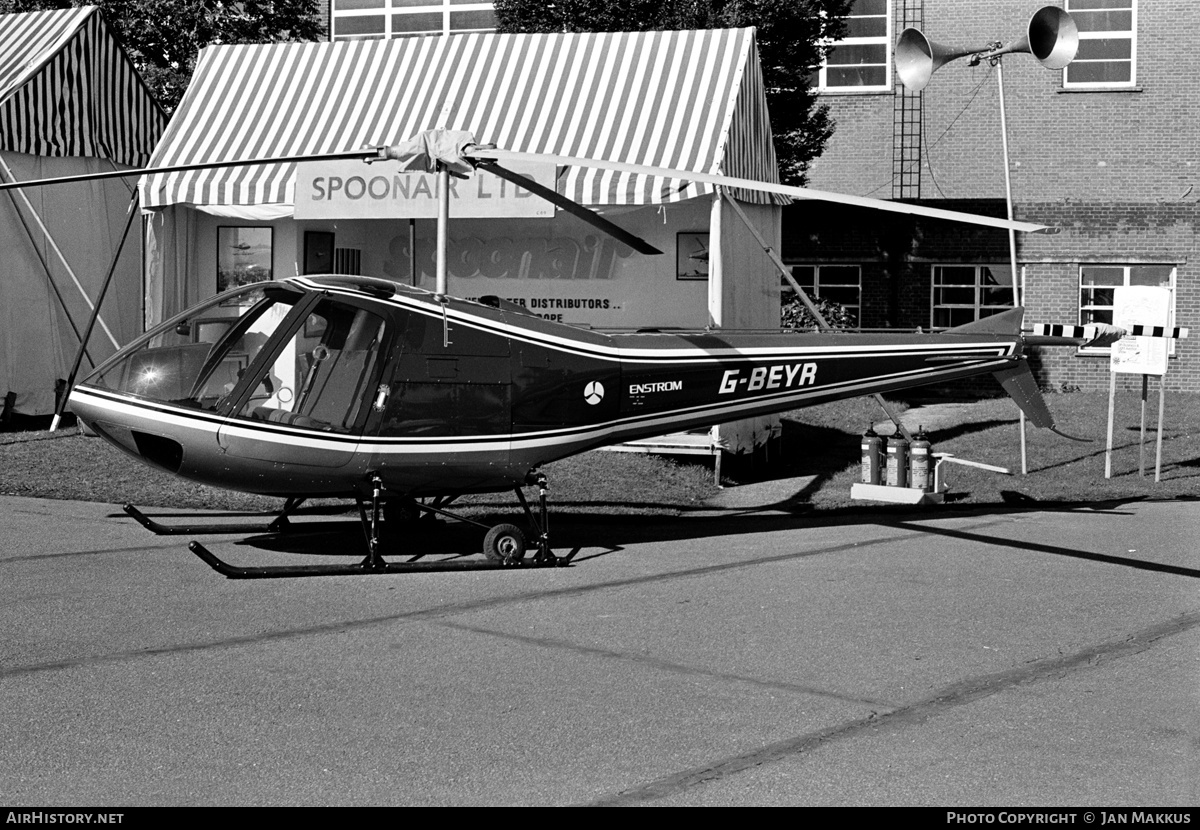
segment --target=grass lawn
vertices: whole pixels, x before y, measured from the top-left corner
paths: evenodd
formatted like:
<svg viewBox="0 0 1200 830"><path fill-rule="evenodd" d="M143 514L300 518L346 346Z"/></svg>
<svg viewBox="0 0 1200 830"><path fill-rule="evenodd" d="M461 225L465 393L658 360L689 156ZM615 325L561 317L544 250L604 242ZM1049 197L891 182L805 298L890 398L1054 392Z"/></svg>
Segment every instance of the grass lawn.
<svg viewBox="0 0 1200 830"><path fill-rule="evenodd" d="M935 451L1013 470L1012 476L956 465L942 467L951 488L947 501L975 505L1023 503L1029 500L1072 503L1143 498L1200 497L1200 394L1170 393L1166 398L1160 482L1153 481L1158 395L1153 389L1147 407L1146 477L1138 476L1140 399L1136 392L1118 392L1111 479L1105 477L1105 439L1107 427L1107 392L1048 395L1047 400L1061 431L1094 439L1082 444L1030 426L1027 435L1028 475L1022 476L1017 407L1006 398L979 401L963 409L957 418L930 431ZM53 433L35 431L0 433L0 494L168 507L271 511L278 509L282 501L191 484L133 461L102 441L72 428ZM771 463L726 463L726 488L769 479L800 479L789 493L788 507L808 511L863 510L863 504L849 500L850 487L859 476L859 437L865 426L885 417L873 399L857 399L794 411L785 415L782 447ZM554 512L596 515L679 515L695 509L716 493L710 465L628 453L591 452L546 466ZM510 494L471 498L489 510L516 503Z"/></svg>

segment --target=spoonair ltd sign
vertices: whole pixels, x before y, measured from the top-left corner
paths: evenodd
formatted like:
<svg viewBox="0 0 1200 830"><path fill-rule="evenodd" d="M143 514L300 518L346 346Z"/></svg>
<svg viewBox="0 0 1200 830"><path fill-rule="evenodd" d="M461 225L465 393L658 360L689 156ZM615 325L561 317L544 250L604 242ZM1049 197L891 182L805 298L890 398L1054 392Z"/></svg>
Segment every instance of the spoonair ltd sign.
<svg viewBox="0 0 1200 830"><path fill-rule="evenodd" d="M437 216L440 183L438 174L394 169L395 165L382 162L369 165L357 160L333 161L298 164L294 215L296 219L366 219L433 218ZM554 205L480 168L469 179L449 178L450 216L464 218L493 218L497 217L548 218L554 215ZM548 188L554 189L556 169L552 164L507 164L509 168Z"/></svg>

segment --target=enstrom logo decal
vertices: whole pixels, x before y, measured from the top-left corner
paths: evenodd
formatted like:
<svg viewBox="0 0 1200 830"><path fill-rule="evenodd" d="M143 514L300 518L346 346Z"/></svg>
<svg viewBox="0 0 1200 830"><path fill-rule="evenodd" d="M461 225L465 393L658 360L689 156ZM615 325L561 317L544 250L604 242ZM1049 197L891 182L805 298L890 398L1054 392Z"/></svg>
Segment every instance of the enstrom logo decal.
<svg viewBox="0 0 1200 830"><path fill-rule="evenodd" d="M596 405L604 398L604 386L598 381L589 382L589 383L585 386L584 393L584 398L589 405Z"/></svg>
<svg viewBox="0 0 1200 830"><path fill-rule="evenodd" d="M629 393L634 396L660 392L677 391L682 391L684 382L676 380L676 381L631 384L629 388Z"/></svg>

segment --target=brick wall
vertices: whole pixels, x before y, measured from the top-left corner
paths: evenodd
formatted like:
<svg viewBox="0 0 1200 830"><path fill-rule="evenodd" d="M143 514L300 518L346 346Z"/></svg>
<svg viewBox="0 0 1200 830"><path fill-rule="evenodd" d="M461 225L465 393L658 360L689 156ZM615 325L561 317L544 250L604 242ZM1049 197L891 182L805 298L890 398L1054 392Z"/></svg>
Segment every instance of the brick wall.
<svg viewBox="0 0 1200 830"><path fill-rule="evenodd" d="M1013 194L1016 217L1062 227L1058 235L1019 235L1017 257L1025 269L1027 322L1077 323L1080 263L1148 263L1176 265L1176 322L1200 330L1200 244L1197 239L1200 204L1200 120L1193 115L1200 92L1200 63L1189 58L1200 24L1200 4L1178 0L1139 0L1138 11L1136 89L1127 91L1079 92L1062 90L1062 72L1046 70L1029 54L1006 55L1003 67ZM1008 270L1007 234L878 215L802 210L784 214L784 252L789 261L863 261L863 326L928 325L931 262L994 263ZM996 70L984 62L972 68L964 57L939 68L923 94L922 201L973 212L1003 215L1004 182ZM812 188L891 199L893 94L826 94L838 131L809 174ZM1039 3L1023 0L925 0L923 33L937 43L967 48L1018 38ZM1108 388L1108 357L1082 357L1070 348L1042 349L1037 366L1040 379L1048 387ZM1200 391L1200 344L1180 340L1167 376L1167 389Z"/></svg>

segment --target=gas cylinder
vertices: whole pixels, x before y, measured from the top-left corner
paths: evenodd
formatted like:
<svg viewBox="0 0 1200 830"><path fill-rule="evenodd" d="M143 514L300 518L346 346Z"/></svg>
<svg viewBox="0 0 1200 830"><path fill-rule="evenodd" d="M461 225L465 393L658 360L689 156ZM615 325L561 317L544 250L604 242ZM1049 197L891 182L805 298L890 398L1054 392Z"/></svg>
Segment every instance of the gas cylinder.
<svg viewBox="0 0 1200 830"><path fill-rule="evenodd" d="M887 486L903 487L907 486L909 442L903 436L898 427L896 433L887 440L886 481Z"/></svg>
<svg viewBox="0 0 1200 830"><path fill-rule="evenodd" d="M932 462L932 450L931 443L923 431L923 425L918 430L910 446L909 487L931 493L933 489Z"/></svg>
<svg viewBox="0 0 1200 830"><path fill-rule="evenodd" d="M883 447L883 439L869 426L862 436L861 447L861 480L863 484L879 485L881 481L881 451Z"/></svg>

